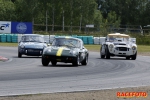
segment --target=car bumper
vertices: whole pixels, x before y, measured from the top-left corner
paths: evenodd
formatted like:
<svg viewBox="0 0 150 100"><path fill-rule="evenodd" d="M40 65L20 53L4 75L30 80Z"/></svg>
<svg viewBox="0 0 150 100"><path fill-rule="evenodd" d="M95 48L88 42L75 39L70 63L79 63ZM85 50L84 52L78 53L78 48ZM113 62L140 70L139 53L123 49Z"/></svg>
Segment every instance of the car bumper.
<svg viewBox="0 0 150 100"><path fill-rule="evenodd" d="M109 49L110 54L116 56L131 56L133 55L138 51L130 49L129 48L125 50L116 50L115 48L113 49Z"/></svg>
<svg viewBox="0 0 150 100"><path fill-rule="evenodd" d="M33 56L41 56L43 51L43 49L19 49L19 51L21 54Z"/></svg>
<svg viewBox="0 0 150 100"><path fill-rule="evenodd" d="M51 61L61 62L70 63L74 62L77 58L76 56L64 56L66 55L62 56L50 55L43 54L45 55L42 55L43 57L50 60Z"/></svg>

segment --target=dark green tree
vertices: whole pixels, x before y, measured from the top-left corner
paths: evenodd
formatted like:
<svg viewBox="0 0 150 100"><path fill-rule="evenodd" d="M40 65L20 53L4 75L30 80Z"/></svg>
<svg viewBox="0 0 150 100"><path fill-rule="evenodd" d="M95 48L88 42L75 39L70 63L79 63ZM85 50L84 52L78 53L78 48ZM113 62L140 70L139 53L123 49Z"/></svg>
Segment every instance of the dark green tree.
<svg viewBox="0 0 150 100"><path fill-rule="evenodd" d="M14 20L16 16L15 17L14 11L15 13L15 8L13 3L9 0L0 0L0 20L3 21L9 21Z"/></svg>

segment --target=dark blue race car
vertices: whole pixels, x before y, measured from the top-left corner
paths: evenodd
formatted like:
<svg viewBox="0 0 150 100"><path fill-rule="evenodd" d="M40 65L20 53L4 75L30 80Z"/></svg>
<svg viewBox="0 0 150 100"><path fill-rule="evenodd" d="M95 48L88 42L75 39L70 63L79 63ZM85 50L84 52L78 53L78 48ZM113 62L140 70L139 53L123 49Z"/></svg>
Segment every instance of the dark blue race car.
<svg viewBox="0 0 150 100"><path fill-rule="evenodd" d="M44 43L44 39L42 35L32 34L27 34L22 36L20 41L18 45L18 56L19 58L23 56L21 55L36 56L41 56L44 48L48 46L47 45L45 41Z"/></svg>

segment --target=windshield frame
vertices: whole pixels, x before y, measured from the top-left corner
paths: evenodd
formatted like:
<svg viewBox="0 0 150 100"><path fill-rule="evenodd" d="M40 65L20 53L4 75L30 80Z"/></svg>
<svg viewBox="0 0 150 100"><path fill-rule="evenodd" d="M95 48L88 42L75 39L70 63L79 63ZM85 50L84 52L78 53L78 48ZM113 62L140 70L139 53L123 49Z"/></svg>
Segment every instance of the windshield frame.
<svg viewBox="0 0 150 100"><path fill-rule="evenodd" d="M121 34L110 34L106 37L106 41L109 42L129 42L130 40L129 41L130 36L129 35Z"/></svg>
<svg viewBox="0 0 150 100"><path fill-rule="evenodd" d="M129 42L129 38L121 37L118 38L114 37L109 37L108 39L107 37L107 42Z"/></svg>
<svg viewBox="0 0 150 100"><path fill-rule="evenodd" d="M44 43L44 38L41 36L36 36L38 35L34 36L26 35L27 36L22 36L20 42L35 42Z"/></svg>
<svg viewBox="0 0 150 100"><path fill-rule="evenodd" d="M81 44L79 40L71 38L55 38L52 43L52 46L55 46L64 47L64 46L76 48L81 48Z"/></svg>

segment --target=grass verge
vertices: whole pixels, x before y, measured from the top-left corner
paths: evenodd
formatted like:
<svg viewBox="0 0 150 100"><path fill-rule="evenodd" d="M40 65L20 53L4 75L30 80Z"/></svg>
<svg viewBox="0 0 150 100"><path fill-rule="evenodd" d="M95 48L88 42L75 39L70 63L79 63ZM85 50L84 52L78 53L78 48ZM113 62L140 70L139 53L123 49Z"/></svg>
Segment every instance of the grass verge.
<svg viewBox="0 0 150 100"><path fill-rule="evenodd" d="M11 47L17 47L18 45L18 43L4 43L0 42L0 46L4 46Z"/></svg>
<svg viewBox="0 0 150 100"><path fill-rule="evenodd" d="M150 45L138 45L138 53L142 53L146 52L146 53L150 52ZM93 51L98 52L100 51L100 47L102 46L99 45L85 45L85 46L89 51ZM0 41L0 46L4 46L13 47L17 47L18 45L18 43L1 43Z"/></svg>

